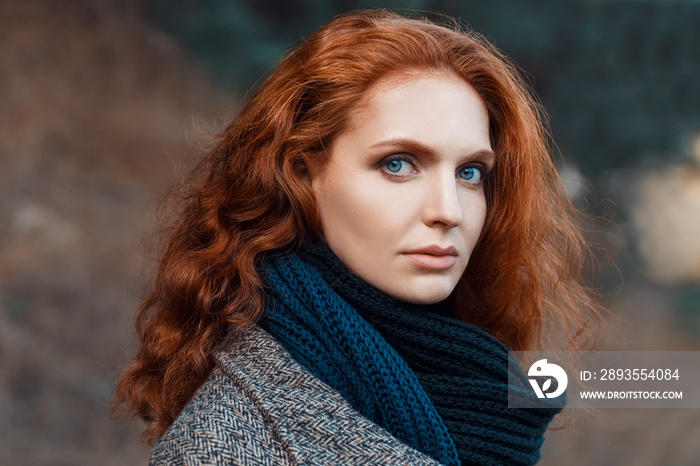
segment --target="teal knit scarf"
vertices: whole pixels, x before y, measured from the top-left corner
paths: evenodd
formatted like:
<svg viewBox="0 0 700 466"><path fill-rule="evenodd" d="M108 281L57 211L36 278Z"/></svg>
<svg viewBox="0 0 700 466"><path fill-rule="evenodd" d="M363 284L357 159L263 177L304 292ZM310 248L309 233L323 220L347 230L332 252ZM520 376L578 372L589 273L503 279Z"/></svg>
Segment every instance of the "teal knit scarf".
<svg viewBox="0 0 700 466"><path fill-rule="evenodd" d="M352 274L327 246L316 241L298 253L271 257L266 260L262 272L270 289L267 312L260 325L270 333L308 370L335 389L360 413L386 429L400 440L446 465L472 464L487 465L529 465L538 462L545 428L561 407L530 409L508 408L508 349L492 336L475 326L449 317L445 307L411 305L392 299ZM520 374L520 390L531 391L524 374Z"/></svg>

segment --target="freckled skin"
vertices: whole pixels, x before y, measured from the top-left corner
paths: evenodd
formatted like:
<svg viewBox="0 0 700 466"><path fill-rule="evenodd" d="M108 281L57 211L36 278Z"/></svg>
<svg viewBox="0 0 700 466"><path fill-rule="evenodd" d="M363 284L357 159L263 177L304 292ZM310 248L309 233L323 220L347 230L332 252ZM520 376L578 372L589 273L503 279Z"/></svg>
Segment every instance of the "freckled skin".
<svg viewBox="0 0 700 466"><path fill-rule="evenodd" d="M477 180L493 166L493 156L489 135L488 114L480 97L466 81L447 75L423 73L408 75L399 80L384 78L374 84L365 96L348 129L337 137L330 148L330 161L322 173L309 173L309 181L317 199L324 240L349 269L372 286L397 299L418 304L435 303L448 297L462 275L483 227L487 208L482 184ZM456 262L447 268L436 270L417 265L406 256L406 252L431 245L445 247L454 246L458 253Z"/></svg>

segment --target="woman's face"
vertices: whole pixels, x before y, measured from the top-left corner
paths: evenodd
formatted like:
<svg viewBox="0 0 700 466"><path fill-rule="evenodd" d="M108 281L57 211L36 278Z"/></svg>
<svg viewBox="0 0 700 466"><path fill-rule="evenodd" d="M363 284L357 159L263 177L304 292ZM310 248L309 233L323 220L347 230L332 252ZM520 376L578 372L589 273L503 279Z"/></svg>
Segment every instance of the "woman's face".
<svg viewBox="0 0 700 466"><path fill-rule="evenodd" d="M482 100L473 88L463 80L445 75L422 73L381 79L368 90L354 113L349 128L335 139L329 150L330 160L322 173L308 177L317 200L324 239L334 252L353 273L386 294L403 301L419 304L436 303L448 297L462 275L483 227L487 208L482 182L494 164L494 154L490 145L488 115Z"/></svg>

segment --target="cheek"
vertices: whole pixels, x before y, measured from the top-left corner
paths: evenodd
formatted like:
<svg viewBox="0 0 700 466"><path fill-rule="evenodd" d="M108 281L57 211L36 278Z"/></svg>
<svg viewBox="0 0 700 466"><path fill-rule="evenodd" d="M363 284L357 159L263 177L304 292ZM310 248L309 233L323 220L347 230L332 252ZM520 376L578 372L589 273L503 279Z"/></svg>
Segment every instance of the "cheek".
<svg viewBox="0 0 700 466"><path fill-rule="evenodd" d="M466 192L461 202L464 215L464 219L460 229L468 244L473 247L474 243L478 240L485 224L487 209L487 204L483 191L471 192Z"/></svg>
<svg viewBox="0 0 700 466"><path fill-rule="evenodd" d="M477 200L473 202L475 212L474 217L473 228L480 233L485 223L487 211L487 206L485 197L483 192L481 192Z"/></svg>
<svg viewBox="0 0 700 466"><path fill-rule="evenodd" d="M332 236L337 239L372 240L370 243L364 243L364 247L370 246L379 239L382 233L399 227L399 217L397 213L400 209L395 208L395 199L388 198L378 190L376 182L358 177L354 177L351 183L335 179L327 179L317 185L315 192L324 233L327 239Z"/></svg>
<svg viewBox="0 0 700 466"><path fill-rule="evenodd" d="M365 189L354 179L352 183L323 183L316 192L323 236L327 244L348 268L369 283L377 285L372 279L377 270L383 269L380 252L388 250L394 237L392 229L387 227L380 204L376 196L371 190Z"/></svg>

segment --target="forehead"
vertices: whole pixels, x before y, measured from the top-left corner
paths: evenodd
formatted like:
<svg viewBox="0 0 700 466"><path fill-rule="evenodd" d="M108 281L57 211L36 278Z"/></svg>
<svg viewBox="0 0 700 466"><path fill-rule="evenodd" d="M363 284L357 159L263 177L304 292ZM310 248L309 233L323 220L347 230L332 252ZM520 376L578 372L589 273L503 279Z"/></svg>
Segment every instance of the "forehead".
<svg viewBox="0 0 700 466"><path fill-rule="evenodd" d="M422 79L451 79L457 81L467 82L451 71L444 70L430 70L406 69L391 72L381 77L374 82L363 92L355 106L351 109L350 114L352 123L356 122L355 118L362 116L363 111L367 110L368 106L379 98L388 91L404 86L411 81Z"/></svg>
<svg viewBox="0 0 700 466"><path fill-rule="evenodd" d="M488 113L482 99L468 82L452 73L442 72L415 72L391 74L380 79L367 89L351 113L345 134L349 133L362 138L409 138L418 139L428 144L434 142L438 144L448 141L454 145L455 141L465 146L463 150L478 150L490 148Z"/></svg>

